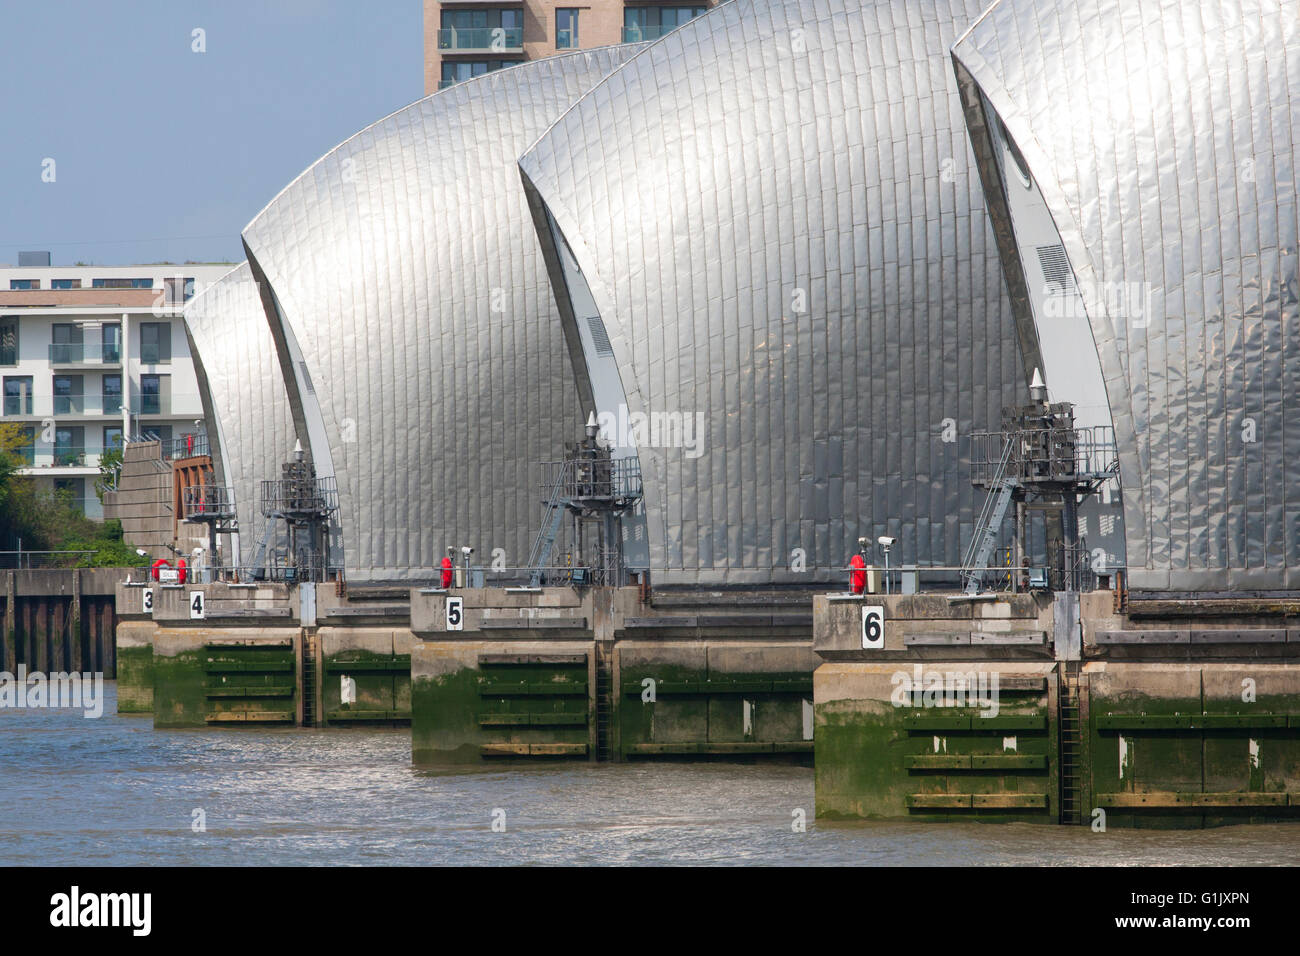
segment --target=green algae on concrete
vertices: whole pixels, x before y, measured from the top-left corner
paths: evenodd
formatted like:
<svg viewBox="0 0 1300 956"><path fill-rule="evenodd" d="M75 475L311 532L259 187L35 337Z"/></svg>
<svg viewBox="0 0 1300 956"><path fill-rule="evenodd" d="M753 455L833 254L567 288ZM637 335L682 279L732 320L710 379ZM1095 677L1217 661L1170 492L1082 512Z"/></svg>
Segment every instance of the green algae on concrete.
<svg viewBox="0 0 1300 956"><path fill-rule="evenodd" d="M806 642L696 641L621 642L616 646L618 750L625 759L659 756L714 755L812 754L812 671L817 659Z"/></svg>
<svg viewBox="0 0 1300 956"><path fill-rule="evenodd" d="M192 634L172 634L160 629L155 641L153 658L154 700L154 726L160 728L201 727L206 725L207 700L205 694L203 637Z"/></svg>
<svg viewBox="0 0 1300 956"><path fill-rule="evenodd" d="M117 682L117 709L120 714L148 715L153 713L154 692L153 639L157 628L152 622L134 621L120 621L117 627L116 638Z"/></svg>
<svg viewBox="0 0 1300 956"><path fill-rule="evenodd" d="M1287 663L1106 661L1090 663L1083 668L1089 701L1090 789L1085 810L1091 815L1104 810L1106 826L1165 829L1299 819L1300 811L1300 667Z"/></svg>
<svg viewBox="0 0 1300 956"><path fill-rule="evenodd" d="M226 725L296 721L296 675L294 642L297 630L257 631L242 629L159 627L155 636L153 662L154 684L154 724L160 728L202 727L215 723Z"/></svg>
<svg viewBox="0 0 1300 956"><path fill-rule="evenodd" d="M322 627L318 632L321 661L322 724L379 723L407 723L410 719L411 634L408 630L379 627ZM345 680L351 700L344 704Z"/></svg>
<svg viewBox="0 0 1300 956"><path fill-rule="evenodd" d="M590 668L595 648L590 642L542 642L416 641L411 652L412 758L415 763L464 764L502 757L588 757L592 725Z"/></svg>
<svg viewBox="0 0 1300 956"><path fill-rule="evenodd" d="M1043 662L1017 662L990 668L988 664L925 662L926 671L964 673L993 670L1026 677L1021 688L1000 694L997 715L988 708L960 706L915 706L895 700L896 674L912 672L911 663L826 663L815 672L816 814L821 819L905 819L931 821L1055 822L1058 812L1055 722L1050 706L1054 664ZM1024 689L1041 681L1041 690Z"/></svg>
<svg viewBox="0 0 1300 956"><path fill-rule="evenodd" d="M227 724L254 723L297 723L297 671L294 644L291 640L265 643L233 643L205 642L203 650L204 692L206 703L205 722Z"/></svg>

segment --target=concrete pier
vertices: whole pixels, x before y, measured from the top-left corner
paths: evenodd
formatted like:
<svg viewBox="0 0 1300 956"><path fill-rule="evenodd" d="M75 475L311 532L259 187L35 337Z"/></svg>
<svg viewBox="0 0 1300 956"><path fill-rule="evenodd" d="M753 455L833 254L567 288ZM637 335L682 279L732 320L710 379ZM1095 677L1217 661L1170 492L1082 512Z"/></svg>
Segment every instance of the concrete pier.
<svg viewBox="0 0 1300 956"><path fill-rule="evenodd" d="M647 601L637 587L619 588L480 589L412 592L412 754L418 762L472 762L503 757L561 757L616 760L680 756L810 756L812 748L812 668L810 595L709 592L657 592Z"/></svg>
<svg viewBox="0 0 1300 956"><path fill-rule="evenodd" d="M822 662L815 673L817 815L826 818L1019 821L1141 827L1194 827L1300 818L1300 630L1291 627L1300 604L1244 600L1215 602L1135 601L1122 608L1111 591L1082 594L998 595L972 602L943 596L820 595L815 602L814 646ZM862 621L872 606L883 611L883 645L877 646Z"/></svg>

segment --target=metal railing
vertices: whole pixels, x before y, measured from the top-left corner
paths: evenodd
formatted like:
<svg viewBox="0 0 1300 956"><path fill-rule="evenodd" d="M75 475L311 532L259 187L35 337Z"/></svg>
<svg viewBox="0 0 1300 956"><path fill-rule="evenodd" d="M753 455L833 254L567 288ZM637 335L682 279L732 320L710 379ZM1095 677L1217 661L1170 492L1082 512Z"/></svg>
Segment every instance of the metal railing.
<svg viewBox="0 0 1300 956"><path fill-rule="evenodd" d="M580 502L585 499L598 499L612 502L617 506L620 502L630 504L643 496L642 478L639 459L634 457L615 459L572 458L559 461L542 462L543 476L541 492L546 503L562 498Z"/></svg>
<svg viewBox="0 0 1300 956"><path fill-rule="evenodd" d="M0 550L0 567L8 569L27 570L46 567L63 566L56 563L60 561L77 561L84 557L98 554L98 550L25 550L21 548L14 550Z"/></svg>
<svg viewBox="0 0 1300 956"><path fill-rule="evenodd" d="M443 50L470 50L517 51L522 49L522 28L487 27L462 29L454 28L444 28L438 30L438 49Z"/></svg>
<svg viewBox="0 0 1300 956"><path fill-rule="evenodd" d="M53 411L55 415L83 414L85 410L85 395L71 395L65 396L55 395L53 399Z"/></svg>
<svg viewBox="0 0 1300 956"><path fill-rule="evenodd" d="M52 365L75 365L90 364L115 365L121 362L120 347L112 344L103 344L97 347L83 343L53 343L48 348L49 360Z"/></svg>
<svg viewBox="0 0 1300 956"><path fill-rule="evenodd" d="M203 521L224 520L234 517L235 513L233 487L207 484L189 485L182 489L182 512L184 521Z"/></svg>
<svg viewBox="0 0 1300 956"><path fill-rule="evenodd" d="M1085 538L1080 537L1078 545L1068 548L1063 542L1053 542L1048 552L1055 550L1059 557L1059 562L1050 571L1050 583L1053 590L1074 591L1085 592L1095 590L1097 586L1097 575L1092 566L1092 557Z"/></svg>
<svg viewBox="0 0 1300 956"><path fill-rule="evenodd" d="M161 457L165 460L173 460L210 455L209 440L207 434L188 434L162 442Z"/></svg>
<svg viewBox="0 0 1300 956"><path fill-rule="evenodd" d="M264 567L249 566L227 567L216 569L219 579L226 582L238 581L238 583L273 582L292 583L315 582L319 583L338 579L344 573L341 567L322 562L312 561L301 561L290 564L281 556L273 556Z"/></svg>
<svg viewBox="0 0 1300 956"><path fill-rule="evenodd" d="M289 479L263 480L260 484L259 506L261 515L268 518L279 517L323 518L338 509L338 497L336 477L331 476L313 479Z"/></svg>
<svg viewBox="0 0 1300 956"><path fill-rule="evenodd" d="M88 464L96 464L97 462L88 462L87 453L85 446L56 445L52 452L52 467L83 467Z"/></svg>
<svg viewBox="0 0 1300 956"><path fill-rule="evenodd" d="M53 343L48 348L50 364L82 364L85 359L85 350L84 343Z"/></svg>
<svg viewBox="0 0 1300 956"><path fill-rule="evenodd" d="M1001 473L1027 481L1066 481L1118 472L1118 461L1113 428L1109 426L1095 426L1086 428L1047 428L1006 431L977 432L970 435L972 483L988 486L1001 478ZM1011 442L1010 455L1004 459L1007 441Z"/></svg>

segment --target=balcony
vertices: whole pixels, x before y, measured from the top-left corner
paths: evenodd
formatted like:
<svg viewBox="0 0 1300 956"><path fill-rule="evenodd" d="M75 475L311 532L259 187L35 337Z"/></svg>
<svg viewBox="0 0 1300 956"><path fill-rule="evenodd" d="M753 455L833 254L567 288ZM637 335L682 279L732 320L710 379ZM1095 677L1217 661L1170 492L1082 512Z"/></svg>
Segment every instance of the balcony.
<svg viewBox="0 0 1300 956"><path fill-rule="evenodd" d="M81 467L98 465L98 453L88 455L84 445L54 445L51 462L51 467Z"/></svg>
<svg viewBox="0 0 1300 956"><path fill-rule="evenodd" d="M53 414L58 415L86 415L85 395L70 395L64 396L56 395L53 399Z"/></svg>
<svg viewBox="0 0 1300 956"><path fill-rule="evenodd" d="M130 411L143 416L187 418L191 421L196 418L201 418L203 414L202 400L198 393L182 392L145 392L137 397Z"/></svg>
<svg viewBox="0 0 1300 956"><path fill-rule="evenodd" d="M163 460L176 460L210 455L210 451L207 434L188 434L183 436L162 442L160 452Z"/></svg>
<svg viewBox="0 0 1300 956"><path fill-rule="evenodd" d="M85 359L84 343L54 343L49 346L49 361L55 365L65 365L82 364Z"/></svg>
<svg viewBox="0 0 1300 956"><path fill-rule="evenodd" d="M3 406L3 415L8 416L33 416L33 396L29 393L25 397L9 395L4 397Z"/></svg>
<svg viewBox="0 0 1300 956"><path fill-rule="evenodd" d="M83 343L54 343L49 346L49 360L52 366L120 365L121 361L120 346L106 343L100 346L87 346Z"/></svg>
<svg viewBox="0 0 1300 956"><path fill-rule="evenodd" d="M447 28L438 30L438 47L440 51L455 53L475 52L522 53L522 28L508 28L495 27L466 29Z"/></svg>

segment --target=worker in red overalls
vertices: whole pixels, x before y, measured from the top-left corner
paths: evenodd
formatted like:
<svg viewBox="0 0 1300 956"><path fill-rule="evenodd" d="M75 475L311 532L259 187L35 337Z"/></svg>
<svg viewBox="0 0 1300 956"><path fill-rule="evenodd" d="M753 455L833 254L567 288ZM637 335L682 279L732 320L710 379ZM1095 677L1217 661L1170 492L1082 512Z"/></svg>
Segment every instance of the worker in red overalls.
<svg viewBox="0 0 1300 956"><path fill-rule="evenodd" d="M441 586L444 590L450 588L453 578L453 562L452 557L453 549L449 548L448 553L441 561Z"/></svg>

